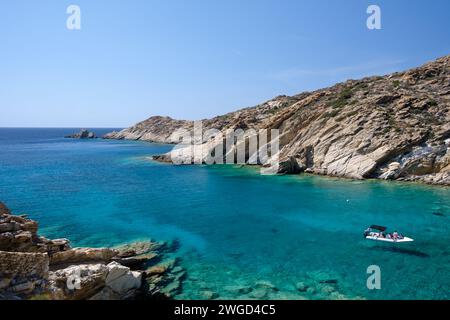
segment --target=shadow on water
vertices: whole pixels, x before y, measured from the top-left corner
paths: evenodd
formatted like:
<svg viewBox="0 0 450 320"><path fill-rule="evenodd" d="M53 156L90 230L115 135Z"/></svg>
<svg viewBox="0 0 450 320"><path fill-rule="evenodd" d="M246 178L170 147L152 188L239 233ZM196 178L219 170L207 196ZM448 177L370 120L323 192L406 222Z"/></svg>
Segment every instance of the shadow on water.
<svg viewBox="0 0 450 320"><path fill-rule="evenodd" d="M429 254L417 250L404 248L394 247L380 246L376 246L371 249L377 250L380 251L388 252L386 251L397 253L405 254L419 257L424 258L429 258L430 256Z"/></svg>
<svg viewBox="0 0 450 320"><path fill-rule="evenodd" d="M437 211L432 213L432 214L436 216L442 217L446 217L445 216L442 212Z"/></svg>

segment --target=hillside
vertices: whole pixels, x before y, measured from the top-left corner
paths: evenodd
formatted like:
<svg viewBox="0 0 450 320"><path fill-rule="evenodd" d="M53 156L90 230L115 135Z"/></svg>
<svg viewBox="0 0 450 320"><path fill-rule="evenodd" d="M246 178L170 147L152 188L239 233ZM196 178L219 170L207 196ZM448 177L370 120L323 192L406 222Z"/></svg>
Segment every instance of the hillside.
<svg viewBox="0 0 450 320"><path fill-rule="evenodd" d="M203 121L204 129L215 128L222 130L239 128L244 129L280 129L280 173L296 173L305 172L358 179L369 178L392 179L424 182L434 184L450 185L450 55L414 69L389 75L370 77L359 80L350 80L332 87L304 93L292 97L280 96L255 107L244 109ZM176 143L171 133L180 128L191 129L193 125L191 121L174 120L167 117L153 117L120 132L109 133L103 138L141 140L162 143ZM159 159L167 160L167 155Z"/></svg>

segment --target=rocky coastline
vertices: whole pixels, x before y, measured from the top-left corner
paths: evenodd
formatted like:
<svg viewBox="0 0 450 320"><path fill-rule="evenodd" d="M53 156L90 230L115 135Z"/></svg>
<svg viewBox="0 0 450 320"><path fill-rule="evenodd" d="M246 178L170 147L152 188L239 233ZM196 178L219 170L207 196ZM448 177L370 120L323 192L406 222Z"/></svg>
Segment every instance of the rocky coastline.
<svg viewBox="0 0 450 320"><path fill-rule="evenodd" d="M236 129L278 129L280 133L280 173L290 174L309 173L355 179L376 179L423 182L429 184L450 186L450 56L446 56L417 68L382 76L369 77L358 80L349 80L332 87L290 96L280 96L262 104L203 121L203 130L214 128L223 132ZM178 142L173 133L179 129L193 130L193 122L155 116L122 131L105 134L104 139L122 139L174 144ZM171 161L169 153L153 157L159 161ZM214 143L206 140L207 149L214 149Z"/></svg>
<svg viewBox="0 0 450 320"><path fill-rule="evenodd" d="M117 300L140 299L168 299L179 293L185 276L185 271L179 266L176 258L172 258L171 254L176 250L176 244L148 241L137 242L112 248L72 248L68 239L48 239L38 235L38 223L22 215L13 215L5 205L0 202L0 300Z"/></svg>

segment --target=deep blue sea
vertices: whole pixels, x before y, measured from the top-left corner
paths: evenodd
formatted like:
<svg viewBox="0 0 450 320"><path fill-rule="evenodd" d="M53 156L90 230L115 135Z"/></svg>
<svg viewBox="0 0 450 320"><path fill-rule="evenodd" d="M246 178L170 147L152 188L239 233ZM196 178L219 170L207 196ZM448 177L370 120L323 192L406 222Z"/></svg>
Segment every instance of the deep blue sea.
<svg viewBox="0 0 450 320"><path fill-rule="evenodd" d="M179 298L198 299L207 291L213 291L221 298L320 299L362 298L371 299L450 299L450 188L391 182L346 180L305 175L293 176L261 176L257 168L233 166L176 166L154 162L148 156L169 151L171 146L137 142L100 140L84 141L61 138L79 129L0 129L0 199L16 213L25 213L39 221L41 234L53 238L68 237L75 246L110 246L141 239L178 240L181 246L179 252L182 264L188 275ZM370 224L386 225L416 239L412 244L385 244L362 239L363 230ZM381 290L367 290L367 268L370 264L381 267ZM270 282L278 289L267 292L259 290L250 295L245 288L261 286L261 281ZM310 289L306 292L297 291L297 282L305 282ZM334 279L332 285L320 284L321 279ZM90 129L101 135L113 129Z"/></svg>

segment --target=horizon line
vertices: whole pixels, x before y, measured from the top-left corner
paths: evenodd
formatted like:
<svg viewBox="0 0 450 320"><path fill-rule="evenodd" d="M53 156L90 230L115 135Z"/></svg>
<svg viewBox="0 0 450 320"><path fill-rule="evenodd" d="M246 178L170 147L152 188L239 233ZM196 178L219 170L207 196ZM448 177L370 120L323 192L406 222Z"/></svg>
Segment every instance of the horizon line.
<svg viewBox="0 0 450 320"><path fill-rule="evenodd" d="M29 126L31 127L23 126L0 126L0 129L125 129L129 127L106 127L98 126L100 127L90 126L68 127L46 126L41 127L35 126Z"/></svg>

